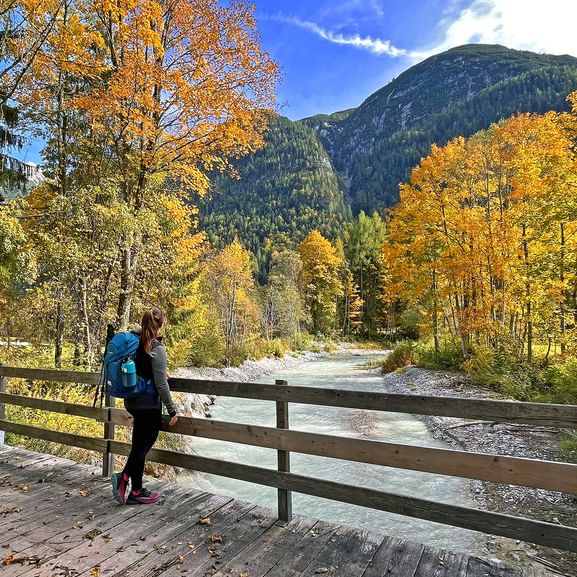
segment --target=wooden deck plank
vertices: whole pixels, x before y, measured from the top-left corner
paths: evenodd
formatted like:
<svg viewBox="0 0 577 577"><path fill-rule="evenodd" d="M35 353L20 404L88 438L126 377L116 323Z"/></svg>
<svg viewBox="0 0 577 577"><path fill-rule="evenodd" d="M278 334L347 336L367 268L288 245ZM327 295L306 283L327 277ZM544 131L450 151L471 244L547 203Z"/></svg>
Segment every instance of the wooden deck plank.
<svg viewBox="0 0 577 577"><path fill-rule="evenodd" d="M188 518L188 523L182 526L174 539L167 532L162 531L155 538L156 547L147 548L146 554L142 556L135 562L126 563L122 562L111 575L126 577L132 577L155 574L162 575L172 566L181 563L189 555L193 555L199 559L198 563L203 562L197 555L201 553L204 546L208 548L207 539L209 535L220 534L225 531L241 517L253 509L256 505L228 498L227 502L218 507L208 508L199 514ZM210 525L206 522L200 522L201 519L210 519Z"/></svg>
<svg viewBox="0 0 577 577"><path fill-rule="evenodd" d="M46 522L31 529L24 531L22 535L16 542L21 551L36 544L43 543L51 544L58 543L64 543L75 534L81 535L85 525L92 520L107 515L116 515L119 507L113 500L111 493L104 496L108 498L108 503L103 503L103 497L102 493L94 495L94 499L89 501L76 496L64 505L56 504L50 512L50 519L49 524L51 532L50 537L46 538ZM168 496L164 498L172 498Z"/></svg>
<svg viewBox="0 0 577 577"><path fill-rule="evenodd" d="M398 577L413 577L415 574L425 547L418 543L398 539L390 537L386 537L382 543L364 574L363 577L381 577L385 576Z"/></svg>
<svg viewBox="0 0 577 577"><path fill-rule="evenodd" d="M522 577L522 571L502 564L491 563L485 560L474 557L470 557L468 560L466 577Z"/></svg>
<svg viewBox="0 0 577 577"><path fill-rule="evenodd" d="M5 543L7 531L13 531L19 534L23 534L22 528L30 529L34 526L42 523L58 514L55 510L61 508L66 511L68 503L75 503L75 497L80 496L79 504L90 508L102 498L101 493L102 479L97 477L85 477L80 470L76 476L67 475L63 480L58 479L38 485L25 485L31 488L25 492L15 490L15 497L10 499L11 507L22 510L7 517L6 532L0 533L0 543Z"/></svg>
<svg viewBox="0 0 577 577"><path fill-rule="evenodd" d="M258 539L230 560L224 563L214 575L214 577L222 577L244 573L254 577L263 577L281 558L285 556L306 533L310 531L315 524L316 520L296 515L287 525L274 524Z"/></svg>
<svg viewBox="0 0 577 577"><path fill-rule="evenodd" d="M444 550L440 550L425 546L417 568L414 577L466 577L468 558L463 554Z"/></svg>
<svg viewBox="0 0 577 577"><path fill-rule="evenodd" d="M73 523L67 539L63 539L62 532L58 532L59 524L52 518L38 536L38 541L19 552L16 557L25 557L40 558L44 562L57 557L63 552L77 546L78 542L84 542L87 535L105 534L108 529L121 523L146 511L148 508L136 507L122 507L113 501L107 480L103 480L104 485L107 489L104 493L100 492L100 501L94 509L94 516L88 514L86 519L80 523L75 519L67 520L65 516L61 516L62 524L69 525ZM36 568L24 567L20 569L15 565L10 567L9 576L4 571L2 576L13 577L31 570L33 575ZM193 494L198 493L186 488L172 485L169 493L178 492ZM79 502L81 507L85 506L79 494L74 497ZM18 536L17 542L26 537ZM7 553L15 553L10 548ZM17 544L14 548L21 549ZM63 531L66 535L66 526ZM90 509L86 508L86 514Z"/></svg>
<svg viewBox="0 0 577 577"><path fill-rule="evenodd" d="M187 500L178 499L168 511L165 506L135 507L146 511L96 536L92 543L85 541L55 558L52 568L47 563L37 575L41 577L51 575L55 568L63 569L76 575L85 574L90 575L94 567L98 567L99 573L104 574L103 568L108 575L117 571L119 562L123 567L138 560L152 552L156 558L156 565L160 563L164 550L154 542L158 534L182 531L182 527L194 522L198 519L198 515L222 507L230 498L202 493L198 493ZM190 510L192 517L188 518L182 515L182 509Z"/></svg>
<svg viewBox="0 0 577 577"><path fill-rule="evenodd" d="M51 577L59 571L65 571L76 575L93 567L116 553L117 549L126 547L144 542L149 534L165 526L181 514L183 505L189 501L179 499L145 507L139 506L112 507L97 519L94 529L86 531L86 526L79 532L75 532L71 539L63 540L47 539L46 545L58 550L59 554L41 565L38 572L32 573L40 577ZM200 496L203 502L213 497L203 492ZM130 509L135 510L135 514L126 513L122 519L119 515ZM198 500L199 495L195 493L190 499Z"/></svg>
<svg viewBox="0 0 577 577"><path fill-rule="evenodd" d="M295 577L300 576L327 543L334 535L340 526L322 521L318 521L299 541L293 549L280 558L272 568L266 573L266 577Z"/></svg>
<svg viewBox="0 0 577 577"><path fill-rule="evenodd" d="M324 572L332 577L361 577L364 573L383 541L384 536L362 530L346 527L342 527L332 536L303 573L302 577L315 577Z"/></svg>
<svg viewBox="0 0 577 577"><path fill-rule="evenodd" d="M203 501L199 500L181 506L182 512L174 521L153 531L143 540L139 540L129 545L114 549L114 554L99 563L99 573L103 576L110 576L119 574L130 575L137 573L153 572L168 559L174 559L173 549L184 545L188 546L189 541L184 541L189 537L188 532L193 525L205 526L199 524L199 519L207 516L213 516L230 507L245 508L254 505L236 502L229 497L213 495ZM91 577L90 569L79 574Z"/></svg>
<svg viewBox="0 0 577 577"><path fill-rule="evenodd" d="M277 520L276 512L262 507L253 507L241 516L237 516L227 527L217 531L215 526L204 542L198 541L194 550L189 550L183 553L184 558L173 564L160 574L164 577L181 577L183 573L188 577L202 577L216 574L220 566L228 560L233 558L265 533ZM222 538L222 541L212 542L211 535Z"/></svg>

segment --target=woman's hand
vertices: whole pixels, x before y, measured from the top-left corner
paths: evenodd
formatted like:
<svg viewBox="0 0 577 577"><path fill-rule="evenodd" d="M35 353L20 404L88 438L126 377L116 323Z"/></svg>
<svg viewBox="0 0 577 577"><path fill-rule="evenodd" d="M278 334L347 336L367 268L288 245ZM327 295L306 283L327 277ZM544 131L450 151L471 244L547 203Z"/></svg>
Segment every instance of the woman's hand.
<svg viewBox="0 0 577 577"><path fill-rule="evenodd" d="M174 416L170 418L168 425L170 426L174 426L177 422L178 421L178 417L179 416L175 415Z"/></svg>

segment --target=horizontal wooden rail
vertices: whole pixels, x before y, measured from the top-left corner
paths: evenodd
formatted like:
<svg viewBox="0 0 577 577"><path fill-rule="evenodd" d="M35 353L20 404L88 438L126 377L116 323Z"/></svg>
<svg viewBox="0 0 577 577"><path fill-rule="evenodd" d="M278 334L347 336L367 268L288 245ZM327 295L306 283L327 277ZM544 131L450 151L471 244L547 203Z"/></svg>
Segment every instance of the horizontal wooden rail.
<svg viewBox="0 0 577 577"><path fill-rule="evenodd" d="M162 429L167 432L208 438L261 447L385 466L506 484L513 484L555 491L577 494L577 465L573 464L514 457L417 446L275 428L195 418L181 417L175 426L169 427L164 421ZM0 403L12 404L89 418L118 425L132 426L132 418L125 409L97 408L58 401L46 400L4 393L0 393Z"/></svg>
<svg viewBox="0 0 577 577"><path fill-rule="evenodd" d="M99 421L107 421L109 417L109 409L102 407L94 407L86 405L37 398L20 395L5 393L0 393L0 403L16 405L34 409L44 410L54 412L71 415L95 419Z"/></svg>
<svg viewBox="0 0 577 577"><path fill-rule="evenodd" d="M375 509L511 538L546 546L577 552L577 528L537 521L508 515L448 504L329 481L291 473L286 473L268 469L164 450L154 449L146 456L150 460L178 467L255 483ZM130 444L115 441L110 441L111 449L115 454L127 455L130 451Z"/></svg>
<svg viewBox="0 0 577 577"><path fill-rule="evenodd" d="M527 424L563 428L577 428L577 407L569 405L451 397L438 397L418 395L393 394L364 391L298 386L279 387L273 384L227 382L178 378L170 378L171 389L176 392L195 393L263 400L308 404L424 415L431 415ZM0 376L62 382L72 382L96 385L99 380L99 374L79 371L65 371L9 367L0 367Z"/></svg>
<svg viewBox="0 0 577 577"><path fill-rule="evenodd" d="M20 435L27 436L44 440L94 451L103 452L107 450L108 440L89 437L45 429L29 425L25 425L5 420L0 420L0 430Z"/></svg>
<svg viewBox="0 0 577 577"><path fill-rule="evenodd" d="M39 380L51 382L64 382L95 385L99 383L100 374L96 372L76 371L71 371L55 369L46 369L0 366L0 376L35 380Z"/></svg>
<svg viewBox="0 0 577 577"><path fill-rule="evenodd" d="M260 447L372 464L506 484L513 484L577 494L577 465L557 462L425 447L283 429L195 418L181 417L173 427L163 424L163 431L226 441ZM121 409L111 409L110 418L114 424L131 426L130 414Z"/></svg>

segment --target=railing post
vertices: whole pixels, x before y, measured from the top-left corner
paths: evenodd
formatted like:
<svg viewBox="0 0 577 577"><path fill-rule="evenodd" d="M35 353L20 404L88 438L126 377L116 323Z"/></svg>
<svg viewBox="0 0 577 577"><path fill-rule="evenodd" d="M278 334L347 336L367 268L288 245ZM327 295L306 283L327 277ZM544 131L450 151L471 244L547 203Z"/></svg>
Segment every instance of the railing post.
<svg viewBox="0 0 577 577"><path fill-rule="evenodd" d="M107 442L107 448L103 455L102 473L103 477L108 477L112 474L114 467L114 456L110 449L110 444ZM110 422L111 415L109 410L108 412L108 422L105 422L104 427L104 439L108 441L113 440L115 436L115 425ZM105 408L115 407L115 398L110 396L107 391L105 398Z"/></svg>
<svg viewBox="0 0 577 577"><path fill-rule="evenodd" d="M280 522L287 523L292 519L292 492L285 489L278 489L278 517ZM288 401L276 401L276 424L277 428L285 429L289 429L289 418ZM278 472L290 472L290 451L278 450ZM275 382L277 385L286 387L289 383L285 380L276 380Z"/></svg>
<svg viewBox="0 0 577 577"><path fill-rule="evenodd" d="M0 393L5 393L7 389L8 378L4 376L0 376ZM4 420L6 417L6 411L4 403L0 403L0 419ZM0 447L4 446L5 436L5 432L0 430ZM0 362L0 367L4 366L4 364Z"/></svg>

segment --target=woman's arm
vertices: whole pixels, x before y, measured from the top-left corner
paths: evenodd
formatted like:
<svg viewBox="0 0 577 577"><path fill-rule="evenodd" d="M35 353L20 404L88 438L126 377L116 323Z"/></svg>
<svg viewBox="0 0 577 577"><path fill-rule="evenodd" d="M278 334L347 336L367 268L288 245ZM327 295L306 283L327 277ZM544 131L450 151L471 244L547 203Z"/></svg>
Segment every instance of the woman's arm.
<svg viewBox="0 0 577 577"><path fill-rule="evenodd" d="M172 398L167 379L167 358L165 349L162 345L158 345L153 350L151 358L154 383L160 395L161 400L172 418L176 414L176 408Z"/></svg>

